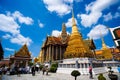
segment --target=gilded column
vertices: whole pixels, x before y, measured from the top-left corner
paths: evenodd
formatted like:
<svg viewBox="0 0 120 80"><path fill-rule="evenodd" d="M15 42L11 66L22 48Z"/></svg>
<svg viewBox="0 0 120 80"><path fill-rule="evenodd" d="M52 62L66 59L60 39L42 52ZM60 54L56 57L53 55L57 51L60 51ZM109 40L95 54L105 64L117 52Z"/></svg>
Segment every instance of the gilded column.
<svg viewBox="0 0 120 80"><path fill-rule="evenodd" d="M58 58L58 47L56 45L56 61Z"/></svg>
<svg viewBox="0 0 120 80"><path fill-rule="evenodd" d="M54 52L54 46L52 44L52 61L54 61L54 55L55 57Z"/></svg>
<svg viewBox="0 0 120 80"><path fill-rule="evenodd" d="M49 62L51 59L51 44L49 47Z"/></svg>
<svg viewBox="0 0 120 80"><path fill-rule="evenodd" d="M49 61L49 45L47 48L47 55L48 53L47 61Z"/></svg>
<svg viewBox="0 0 120 80"><path fill-rule="evenodd" d="M51 46L48 46L48 60L49 62L50 54L49 47Z"/></svg>
<svg viewBox="0 0 120 80"><path fill-rule="evenodd" d="M48 61L48 46L46 49L46 61Z"/></svg>
<svg viewBox="0 0 120 80"><path fill-rule="evenodd" d="M42 49L42 60L41 58L42 61L40 62L44 63L45 59L44 49Z"/></svg>
<svg viewBox="0 0 120 80"><path fill-rule="evenodd" d="M60 60L62 60L62 56L61 45L60 48Z"/></svg>

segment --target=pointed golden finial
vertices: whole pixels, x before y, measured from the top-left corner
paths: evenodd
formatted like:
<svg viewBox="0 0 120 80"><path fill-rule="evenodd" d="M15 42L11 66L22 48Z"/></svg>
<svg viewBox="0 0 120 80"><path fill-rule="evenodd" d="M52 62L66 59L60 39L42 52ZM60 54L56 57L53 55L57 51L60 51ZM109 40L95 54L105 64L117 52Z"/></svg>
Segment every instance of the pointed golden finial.
<svg viewBox="0 0 120 80"><path fill-rule="evenodd" d="M100 32L102 43L102 49L107 49L107 46L106 45L103 37L101 31Z"/></svg>
<svg viewBox="0 0 120 80"><path fill-rule="evenodd" d="M76 25L75 19L74 16L74 12L72 7L72 26Z"/></svg>

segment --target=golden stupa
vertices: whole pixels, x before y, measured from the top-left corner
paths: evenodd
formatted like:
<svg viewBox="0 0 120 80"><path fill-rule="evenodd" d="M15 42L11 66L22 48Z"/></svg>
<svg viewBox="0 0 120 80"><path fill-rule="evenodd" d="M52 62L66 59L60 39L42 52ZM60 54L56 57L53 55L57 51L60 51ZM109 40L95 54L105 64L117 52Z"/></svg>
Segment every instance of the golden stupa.
<svg viewBox="0 0 120 80"><path fill-rule="evenodd" d="M74 17L73 10L72 12L72 32L69 39L68 44L68 45L64 54L64 58L74 58L87 57L91 58L94 57L93 53L89 48L84 42L81 35L78 30Z"/></svg>
<svg viewBox="0 0 120 80"><path fill-rule="evenodd" d="M41 50L38 57L38 62L43 63L43 59L42 61L43 57L42 59L43 54L42 56L42 50Z"/></svg>
<svg viewBox="0 0 120 80"><path fill-rule="evenodd" d="M112 59L112 55L111 51L106 45L103 38L102 39L102 55L104 59Z"/></svg>

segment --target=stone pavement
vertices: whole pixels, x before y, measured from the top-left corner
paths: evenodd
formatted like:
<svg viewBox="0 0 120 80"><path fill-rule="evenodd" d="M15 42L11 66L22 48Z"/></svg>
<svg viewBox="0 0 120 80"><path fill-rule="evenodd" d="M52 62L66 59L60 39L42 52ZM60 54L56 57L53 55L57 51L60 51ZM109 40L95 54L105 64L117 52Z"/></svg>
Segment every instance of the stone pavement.
<svg viewBox="0 0 120 80"><path fill-rule="evenodd" d="M74 80L74 77L68 74L52 73L49 73L49 75L42 75L42 72L38 73L37 72L35 76L32 76L32 74L23 74L19 77L16 75L4 75L2 76L2 80ZM98 75L94 75L94 77L93 75L94 79L89 79L89 75L81 75L77 77L77 80L99 80L97 79ZM109 73L105 73L103 74L106 78L106 80L110 80L107 75ZM119 77L119 79L117 80L120 80L120 74L120 73L114 73L117 74Z"/></svg>

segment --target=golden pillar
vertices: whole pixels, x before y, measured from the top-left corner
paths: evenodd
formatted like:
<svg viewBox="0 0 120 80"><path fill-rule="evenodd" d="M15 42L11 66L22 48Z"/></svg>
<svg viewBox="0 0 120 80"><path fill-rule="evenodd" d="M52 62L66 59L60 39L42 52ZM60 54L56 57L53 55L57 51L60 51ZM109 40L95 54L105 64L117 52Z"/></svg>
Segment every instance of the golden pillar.
<svg viewBox="0 0 120 80"><path fill-rule="evenodd" d="M52 61L54 61L54 46L52 46Z"/></svg>
<svg viewBox="0 0 120 80"><path fill-rule="evenodd" d="M60 47L60 61L62 59L62 55L61 46Z"/></svg>
<svg viewBox="0 0 120 80"><path fill-rule="evenodd" d="M58 47L56 45L56 61L58 58Z"/></svg>
<svg viewBox="0 0 120 80"><path fill-rule="evenodd" d="M47 62L49 57L48 52L48 48L47 46L46 53L46 60Z"/></svg>
<svg viewBox="0 0 120 80"><path fill-rule="evenodd" d="M49 45L47 48L47 52L48 56L47 61L49 61Z"/></svg>
<svg viewBox="0 0 120 80"><path fill-rule="evenodd" d="M49 47L49 62L51 59L51 44Z"/></svg>
<svg viewBox="0 0 120 80"><path fill-rule="evenodd" d="M42 55L42 60L41 58L42 61L40 62L44 63L45 59L44 49L42 49L43 54Z"/></svg>

